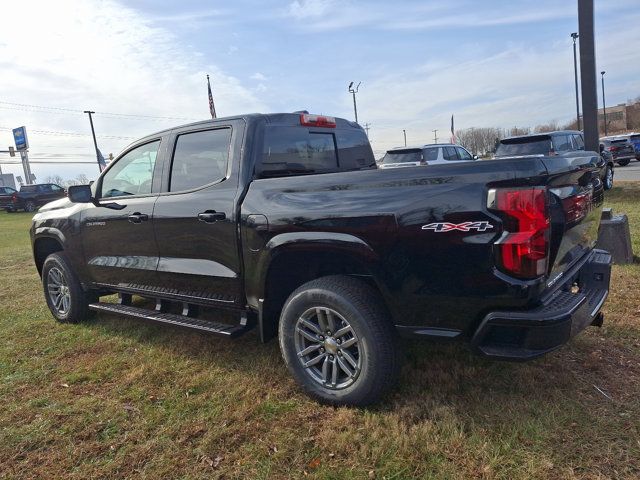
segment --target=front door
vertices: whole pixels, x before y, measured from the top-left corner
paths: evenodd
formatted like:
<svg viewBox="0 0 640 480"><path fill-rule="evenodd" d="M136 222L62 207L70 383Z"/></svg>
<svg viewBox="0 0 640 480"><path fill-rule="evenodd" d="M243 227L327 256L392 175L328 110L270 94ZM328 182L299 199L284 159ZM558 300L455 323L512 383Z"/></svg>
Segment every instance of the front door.
<svg viewBox="0 0 640 480"><path fill-rule="evenodd" d="M154 213L154 227L159 250L159 260L157 272L158 286L186 299L195 299L201 302L234 307L241 306L240 258L238 248L235 205L238 192L238 162L230 162L233 155L232 139L239 135L231 124L197 131L176 131L172 158L167 158L163 183L165 192L158 197Z"/></svg>
<svg viewBox="0 0 640 480"><path fill-rule="evenodd" d="M158 262L158 248L154 237L153 220L153 209L158 195L152 189L154 174L156 170L156 159L161 143L159 139L133 148L115 161L98 181L96 192L97 203L83 211L81 224L84 253L89 274L94 283L106 286L135 287L148 285L152 282Z"/></svg>

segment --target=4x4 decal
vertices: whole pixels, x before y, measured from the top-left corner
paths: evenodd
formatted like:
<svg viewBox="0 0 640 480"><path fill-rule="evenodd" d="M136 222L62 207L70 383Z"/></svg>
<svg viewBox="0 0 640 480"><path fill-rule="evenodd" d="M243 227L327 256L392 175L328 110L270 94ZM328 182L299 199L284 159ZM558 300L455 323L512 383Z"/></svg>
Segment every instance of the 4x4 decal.
<svg viewBox="0 0 640 480"><path fill-rule="evenodd" d="M494 227L487 221L478 221L476 222L465 222L457 224L446 222L440 222L427 224L422 226L422 230L432 230L437 233L440 233L452 231L458 231L467 232L473 230L483 232Z"/></svg>

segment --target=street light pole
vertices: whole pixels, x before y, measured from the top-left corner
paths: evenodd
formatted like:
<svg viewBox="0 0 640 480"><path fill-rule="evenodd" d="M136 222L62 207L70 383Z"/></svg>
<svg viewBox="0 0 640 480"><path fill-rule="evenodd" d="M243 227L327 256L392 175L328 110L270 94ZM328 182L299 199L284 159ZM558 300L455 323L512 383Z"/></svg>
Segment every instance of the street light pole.
<svg viewBox="0 0 640 480"><path fill-rule="evenodd" d="M577 130L581 130L580 121L579 97L578 82L577 64L576 45L576 41L579 36L580 35L576 32L570 34L573 40L573 49L574 71L575 88L576 106L576 112Z"/></svg>
<svg viewBox="0 0 640 480"><path fill-rule="evenodd" d="M93 140L96 153L96 157L100 172L101 171L100 156L99 150L98 149L97 142L95 134L94 127L92 120L92 115L96 112L92 111L84 111L84 113L87 113L89 117Z"/></svg>
<svg viewBox="0 0 640 480"><path fill-rule="evenodd" d="M606 71L601 71L602 94L603 107L604 127L604 134L606 137L608 133L607 130L607 125L606 104L605 97L604 76L606 72Z"/></svg>
<svg viewBox="0 0 640 480"><path fill-rule="evenodd" d="M438 142L437 131L439 130L435 129L431 131L434 133L434 143L437 144Z"/></svg>
<svg viewBox="0 0 640 480"><path fill-rule="evenodd" d="M353 86L354 82L351 82L348 87L348 91L353 94L354 113L355 117L355 122L358 123L357 105L356 102L356 94L358 91L361 83L360 81L354 90Z"/></svg>
<svg viewBox="0 0 640 480"><path fill-rule="evenodd" d="M404 145L406 148L407 144L406 135L406 131L407 130L403 129L404 141Z"/></svg>

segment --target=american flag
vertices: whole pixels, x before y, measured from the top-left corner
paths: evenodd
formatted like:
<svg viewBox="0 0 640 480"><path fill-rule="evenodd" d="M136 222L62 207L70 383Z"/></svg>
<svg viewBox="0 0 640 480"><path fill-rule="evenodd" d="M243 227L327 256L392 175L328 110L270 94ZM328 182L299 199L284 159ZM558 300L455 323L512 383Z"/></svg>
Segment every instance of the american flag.
<svg viewBox="0 0 640 480"><path fill-rule="evenodd" d="M451 120L451 142L449 143L455 144L456 142L456 138L454 128L454 115L452 115Z"/></svg>
<svg viewBox="0 0 640 480"><path fill-rule="evenodd" d="M209 106L211 115L213 119L217 118L214 102L213 98L209 79L209 75L207 75L208 90Z"/></svg>

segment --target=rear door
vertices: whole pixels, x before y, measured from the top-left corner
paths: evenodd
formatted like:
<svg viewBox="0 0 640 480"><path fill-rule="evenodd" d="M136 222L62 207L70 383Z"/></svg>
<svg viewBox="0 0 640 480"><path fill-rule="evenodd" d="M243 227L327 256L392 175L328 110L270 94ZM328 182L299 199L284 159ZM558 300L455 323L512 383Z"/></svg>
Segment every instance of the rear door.
<svg viewBox="0 0 640 480"><path fill-rule="evenodd" d="M194 299L215 305L242 306L241 267L237 229L236 206L239 193L239 160L244 123L237 120L197 129L181 129L173 132L163 176L163 194L158 198L154 213L154 231L158 242L159 258L155 287L187 300Z"/></svg>

